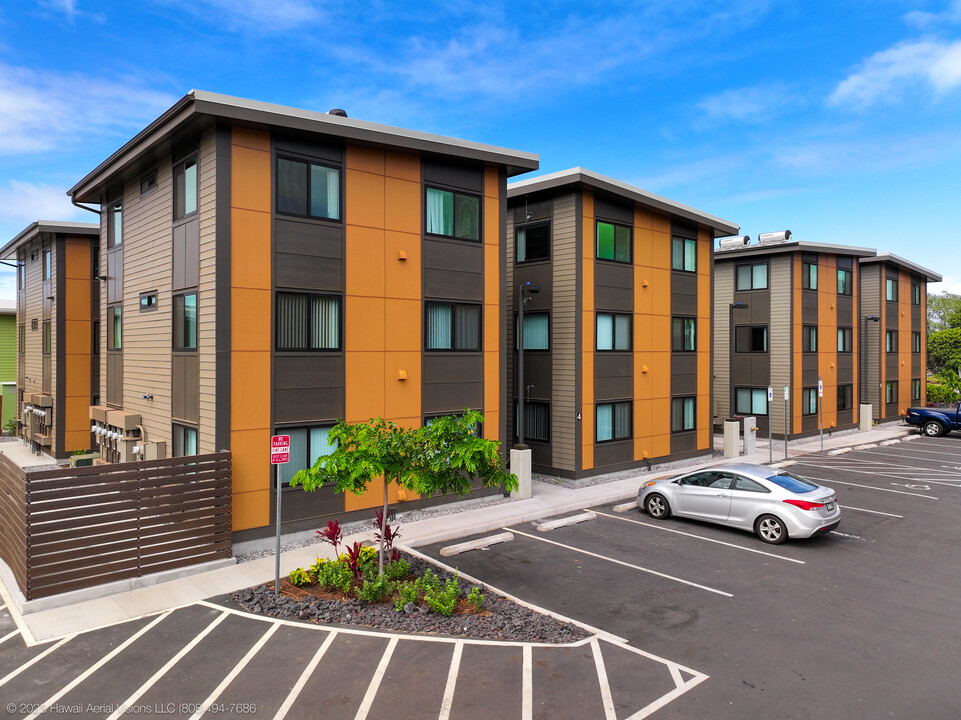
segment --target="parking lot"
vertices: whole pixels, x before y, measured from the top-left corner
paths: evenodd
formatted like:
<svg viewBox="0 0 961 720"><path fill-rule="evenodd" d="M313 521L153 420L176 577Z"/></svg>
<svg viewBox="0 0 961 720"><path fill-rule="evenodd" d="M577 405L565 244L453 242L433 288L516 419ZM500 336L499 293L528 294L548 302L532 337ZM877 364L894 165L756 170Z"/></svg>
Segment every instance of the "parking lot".
<svg viewBox="0 0 961 720"><path fill-rule="evenodd" d="M419 549L502 590L629 639L634 646L706 673L709 679L658 711L657 717L898 718L929 719L961 717L961 685L955 680L961 660L961 580L957 557L961 532L961 437L925 438L911 435L909 440L885 446L867 446L842 454L817 454L804 457L790 470L836 489L842 510L842 524L829 534L774 547L743 531L674 518L658 522L637 511L615 512L613 506L595 507L596 519L548 531L538 531L533 523L510 527L514 541L444 559L438 545Z"/></svg>

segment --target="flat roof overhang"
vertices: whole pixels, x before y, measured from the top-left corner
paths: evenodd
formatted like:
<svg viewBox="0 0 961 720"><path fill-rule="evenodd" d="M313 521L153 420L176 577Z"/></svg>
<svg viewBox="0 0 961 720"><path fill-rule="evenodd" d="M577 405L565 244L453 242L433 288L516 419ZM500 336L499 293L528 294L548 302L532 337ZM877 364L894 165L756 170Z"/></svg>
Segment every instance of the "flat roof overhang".
<svg viewBox="0 0 961 720"><path fill-rule="evenodd" d="M32 223L0 249L0 260L7 260L16 259L16 251L21 246L44 234L86 235L99 238L100 230L99 224L95 223L69 222L39 220Z"/></svg>

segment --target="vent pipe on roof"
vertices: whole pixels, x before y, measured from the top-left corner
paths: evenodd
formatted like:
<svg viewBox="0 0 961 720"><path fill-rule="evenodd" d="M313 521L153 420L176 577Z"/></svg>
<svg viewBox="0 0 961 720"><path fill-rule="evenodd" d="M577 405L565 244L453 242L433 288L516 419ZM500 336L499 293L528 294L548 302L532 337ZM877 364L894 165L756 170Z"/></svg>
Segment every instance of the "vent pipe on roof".
<svg viewBox="0 0 961 720"><path fill-rule="evenodd" d="M349 116L346 111L342 109L338 108L334 108L329 110L327 114L329 115L346 118Z"/></svg>
<svg viewBox="0 0 961 720"><path fill-rule="evenodd" d="M786 242L791 239L792 235L790 230L767 233L762 233L758 235L758 243L761 245L768 245Z"/></svg>
<svg viewBox="0 0 961 720"><path fill-rule="evenodd" d="M741 236L737 236L723 237L719 239L719 249L722 250L734 249L746 246L750 243L750 236L745 235Z"/></svg>

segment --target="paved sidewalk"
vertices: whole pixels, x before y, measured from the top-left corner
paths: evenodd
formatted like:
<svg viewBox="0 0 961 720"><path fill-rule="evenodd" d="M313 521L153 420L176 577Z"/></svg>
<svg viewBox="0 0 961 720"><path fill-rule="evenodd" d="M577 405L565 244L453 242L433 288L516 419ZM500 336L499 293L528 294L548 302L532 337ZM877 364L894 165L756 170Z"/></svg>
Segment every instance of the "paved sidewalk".
<svg viewBox="0 0 961 720"><path fill-rule="evenodd" d="M26 603L22 613L16 610L23 605L12 597L17 592L8 572L0 575L0 595L10 608L27 643L56 638L177 607L273 580L275 559L271 557L190 574L136 589L102 587ZM634 499L642 478L663 476L669 472L655 468L651 471L638 470L637 474L608 483L575 489L539 482L534 482L532 498L403 524L403 544L413 547L451 540L602 504ZM897 424L889 424L866 431L824 438L824 450L828 450L896 439L918 430ZM282 553L281 572L286 574L292 569L310 564L319 556L329 556L331 549L328 545L317 544ZM820 451L820 439L815 437L789 446L789 457ZM754 454L721 462L768 463L768 448L765 439ZM775 442L774 462L783 461L783 444ZM53 607L56 602L66 602L63 606ZM704 464L714 463L715 459L706 459Z"/></svg>

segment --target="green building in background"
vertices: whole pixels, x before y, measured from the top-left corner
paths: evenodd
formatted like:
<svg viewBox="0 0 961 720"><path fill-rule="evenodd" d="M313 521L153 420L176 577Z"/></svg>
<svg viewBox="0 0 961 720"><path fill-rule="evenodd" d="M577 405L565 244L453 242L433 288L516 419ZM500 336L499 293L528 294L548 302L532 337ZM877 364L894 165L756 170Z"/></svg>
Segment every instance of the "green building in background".
<svg viewBox="0 0 961 720"><path fill-rule="evenodd" d="M0 391L0 403L0 427L5 429L9 420L16 416L17 407L16 382L17 375L16 322L16 308L15 304L0 301Z"/></svg>

